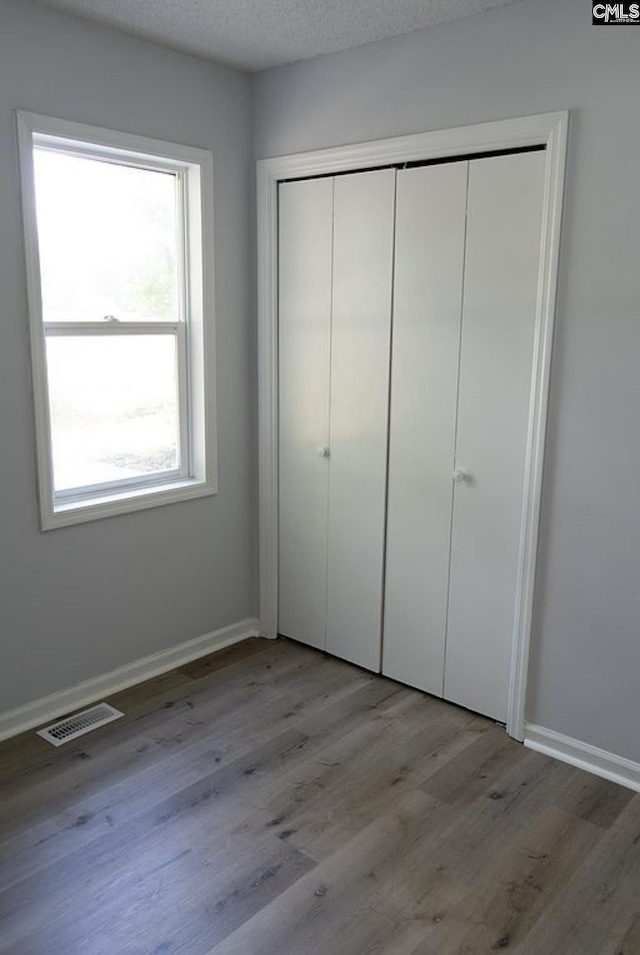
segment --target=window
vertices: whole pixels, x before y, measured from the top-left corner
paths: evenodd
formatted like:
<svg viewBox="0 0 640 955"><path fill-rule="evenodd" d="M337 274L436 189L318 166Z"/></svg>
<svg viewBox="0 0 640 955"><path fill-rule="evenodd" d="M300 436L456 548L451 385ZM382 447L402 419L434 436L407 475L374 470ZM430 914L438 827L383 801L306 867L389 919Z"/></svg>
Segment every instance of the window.
<svg viewBox="0 0 640 955"><path fill-rule="evenodd" d="M212 394L213 342L211 280L212 193L211 156L205 151L20 112L18 116L37 438L39 490L43 529L215 493L215 437Z"/></svg>

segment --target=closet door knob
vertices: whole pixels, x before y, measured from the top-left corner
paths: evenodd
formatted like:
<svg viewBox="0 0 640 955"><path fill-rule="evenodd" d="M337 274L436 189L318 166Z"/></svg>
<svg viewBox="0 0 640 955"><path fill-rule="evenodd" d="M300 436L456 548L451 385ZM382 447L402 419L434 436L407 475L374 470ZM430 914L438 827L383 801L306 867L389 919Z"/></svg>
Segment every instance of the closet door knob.
<svg viewBox="0 0 640 955"><path fill-rule="evenodd" d="M471 482L471 476L469 472L465 469L461 468L456 468L453 474L453 478L454 482L458 484Z"/></svg>
<svg viewBox="0 0 640 955"><path fill-rule="evenodd" d="M318 453L320 457L324 457L325 458L329 457L329 447L327 446L319 446L318 449Z"/></svg>

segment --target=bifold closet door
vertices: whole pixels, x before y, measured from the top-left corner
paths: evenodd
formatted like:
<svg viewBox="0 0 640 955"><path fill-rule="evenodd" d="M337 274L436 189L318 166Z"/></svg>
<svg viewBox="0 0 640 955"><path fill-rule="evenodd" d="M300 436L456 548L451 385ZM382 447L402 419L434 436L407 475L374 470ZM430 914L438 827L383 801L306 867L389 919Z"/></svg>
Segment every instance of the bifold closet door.
<svg viewBox="0 0 640 955"><path fill-rule="evenodd" d="M281 184L279 196L279 632L373 670L380 669L386 482L395 170L388 170Z"/></svg>
<svg viewBox="0 0 640 955"><path fill-rule="evenodd" d="M328 460L320 452L328 445L329 431L330 332L333 212L333 179L328 178L280 184L279 190L279 631L323 650L326 644L326 572L327 550Z"/></svg>
<svg viewBox="0 0 640 955"><path fill-rule="evenodd" d="M397 173L397 195L389 477L383 673L441 697L443 689L452 496L461 318L468 162L458 162L410 169Z"/></svg>
<svg viewBox="0 0 640 955"><path fill-rule="evenodd" d="M389 375L395 191L395 169L338 176L334 182L334 234L330 404L330 434L327 584L327 651L374 671L381 668L382 604L386 494Z"/></svg>
<svg viewBox="0 0 640 955"><path fill-rule="evenodd" d="M280 514L280 632L373 670L382 669L390 676L500 720L505 720L517 588L534 347L545 161L543 151L432 165L403 171L385 170L283 184L280 188L279 286ZM384 647L381 651L385 520L387 524ZM394 318L391 395L389 389L392 286Z"/></svg>
<svg viewBox="0 0 640 955"><path fill-rule="evenodd" d="M453 515L444 695L448 699L504 722L506 718L525 484L526 445L529 421L540 254L545 162L545 153L541 151L471 161L469 171L468 210L456 454L456 466L462 479L455 485Z"/></svg>

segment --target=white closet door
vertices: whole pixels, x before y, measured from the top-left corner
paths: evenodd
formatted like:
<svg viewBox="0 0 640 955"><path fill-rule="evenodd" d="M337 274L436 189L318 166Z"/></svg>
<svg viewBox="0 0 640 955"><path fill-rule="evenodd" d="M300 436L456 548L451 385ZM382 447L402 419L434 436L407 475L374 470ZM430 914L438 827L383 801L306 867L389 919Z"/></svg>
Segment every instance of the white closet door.
<svg viewBox="0 0 640 955"><path fill-rule="evenodd" d="M328 178L280 184L279 193L279 632L324 650L326 642L326 590L328 459L318 452L328 444L329 420L329 386L333 205L333 179Z"/></svg>
<svg viewBox="0 0 640 955"><path fill-rule="evenodd" d="M387 453L388 397L395 178L394 169L337 177L335 181L333 299L331 362L330 465L328 540L327 650L371 670L380 669L382 584L383 572Z"/></svg>
<svg viewBox="0 0 640 955"><path fill-rule="evenodd" d="M540 247L545 153L536 152L472 161L470 165L456 460L462 481L455 483L445 675L445 698L504 722L506 717L521 524L526 441L529 413Z"/></svg>
<svg viewBox="0 0 640 955"><path fill-rule="evenodd" d="M459 357L468 162L460 162L412 169L398 173L397 194L388 509L383 666L384 674L441 697L443 689L458 369Z"/></svg>

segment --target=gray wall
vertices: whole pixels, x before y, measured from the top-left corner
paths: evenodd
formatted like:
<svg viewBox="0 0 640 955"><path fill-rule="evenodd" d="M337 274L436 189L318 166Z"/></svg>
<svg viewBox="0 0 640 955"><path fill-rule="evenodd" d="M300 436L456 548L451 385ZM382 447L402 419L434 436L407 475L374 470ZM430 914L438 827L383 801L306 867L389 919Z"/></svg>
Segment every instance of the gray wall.
<svg viewBox="0 0 640 955"><path fill-rule="evenodd" d="M640 761L640 509L639 500L640 462L640 280L640 213L638 194L640 52L638 31L592 27L590 5L586 0L525 0L503 9L353 50L266 72L254 78L255 151L259 157L559 109L572 109L568 174L552 385L533 658L528 717L547 727Z"/></svg>
<svg viewBox="0 0 640 955"><path fill-rule="evenodd" d="M255 612L252 581L254 472L251 396L251 336L249 199L250 193L250 88L244 75L69 17L12 0L1 0L0 11L0 712L153 652L242 619ZM211 149L214 156L215 194L220 490L217 496L43 533L38 530L34 460L34 430L30 395L25 280L13 109L19 108Z"/></svg>
<svg viewBox="0 0 640 955"><path fill-rule="evenodd" d="M249 289L253 263L250 251L249 80L240 74L16 0L1 0L0 7L0 705L2 711L253 613L255 463L251 405L254 345ZM259 75L253 79L255 154L263 156L562 108L573 110L553 371L529 717L546 726L636 760L640 759L638 674L640 670L640 513L636 489L640 468L638 355L640 351L639 213L635 181L640 142L637 112L640 62L636 32L591 27L589 5L582 0L527 0L480 16ZM41 534L38 530L24 274L13 109L20 108L211 148L215 163L220 452L220 495Z"/></svg>

